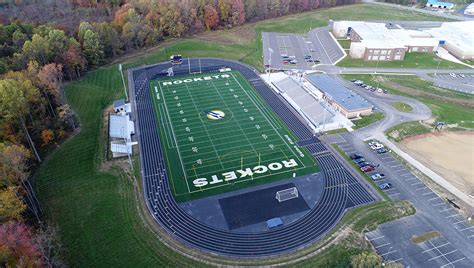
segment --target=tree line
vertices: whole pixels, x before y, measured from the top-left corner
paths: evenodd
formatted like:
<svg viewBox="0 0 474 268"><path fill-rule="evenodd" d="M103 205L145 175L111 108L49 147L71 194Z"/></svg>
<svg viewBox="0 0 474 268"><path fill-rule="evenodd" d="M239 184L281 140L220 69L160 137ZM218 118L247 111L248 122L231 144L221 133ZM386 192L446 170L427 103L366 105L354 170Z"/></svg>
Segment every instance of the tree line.
<svg viewBox="0 0 474 268"><path fill-rule="evenodd" d="M60 261L52 249L56 248L53 229L31 221L33 212L31 199L32 193L27 181L31 171L42 161L45 154L77 129L78 122L64 95L63 82L76 79L90 69L105 63L110 59L140 48L157 44L168 37L181 37L206 31L231 28L250 22L327 7L358 2L357 0L149 0L17 0L1 5L0 22L0 212L0 266L32 266L57 265ZM98 16L87 16L82 14L94 14Z"/></svg>

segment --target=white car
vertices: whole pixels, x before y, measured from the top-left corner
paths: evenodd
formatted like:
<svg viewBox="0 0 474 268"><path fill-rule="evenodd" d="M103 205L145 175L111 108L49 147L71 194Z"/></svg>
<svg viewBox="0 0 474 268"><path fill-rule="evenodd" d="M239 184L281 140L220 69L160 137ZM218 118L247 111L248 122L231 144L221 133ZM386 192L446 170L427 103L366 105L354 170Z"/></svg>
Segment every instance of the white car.
<svg viewBox="0 0 474 268"><path fill-rule="evenodd" d="M374 143L376 144L369 145L372 150L377 150L385 147L383 146L385 145L383 145L379 143Z"/></svg>
<svg viewBox="0 0 474 268"><path fill-rule="evenodd" d="M450 73L450 75L451 77L456 78L456 74L452 73Z"/></svg>

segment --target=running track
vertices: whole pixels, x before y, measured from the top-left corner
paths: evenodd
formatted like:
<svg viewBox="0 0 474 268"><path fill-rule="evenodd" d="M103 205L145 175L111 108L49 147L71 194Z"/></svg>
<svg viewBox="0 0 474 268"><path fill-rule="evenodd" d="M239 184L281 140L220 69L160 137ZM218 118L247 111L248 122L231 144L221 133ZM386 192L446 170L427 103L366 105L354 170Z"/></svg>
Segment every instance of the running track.
<svg viewBox="0 0 474 268"><path fill-rule="evenodd" d="M189 66L186 59L181 66L175 68L174 75L188 73L188 67L193 71L199 70L199 66L205 72L214 72L223 67L228 67L241 72L256 89L269 105L283 120L300 140L298 143L308 148L320 165L325 176L325 189L318 203L304 216L291 224L274 229L259 233L236 233L210 227L198 221L181 209L174 199L167 179L166 164L160 144L160 138L150 93L149 83L150 79L159 79L171 65L166 63L129 70L129 80L131 99L139 144L145 202L151 214L158 224L170 233L173 237L189 246L206 252L235 257L249 258L276 255L289 252L306 246L320 239L337 224L347 209L375 201L374 197L358 182L311 132L290 108L263 82L252 68L240 63L219 59L201 59L199 64L198 59L191 59Z"/></svg>

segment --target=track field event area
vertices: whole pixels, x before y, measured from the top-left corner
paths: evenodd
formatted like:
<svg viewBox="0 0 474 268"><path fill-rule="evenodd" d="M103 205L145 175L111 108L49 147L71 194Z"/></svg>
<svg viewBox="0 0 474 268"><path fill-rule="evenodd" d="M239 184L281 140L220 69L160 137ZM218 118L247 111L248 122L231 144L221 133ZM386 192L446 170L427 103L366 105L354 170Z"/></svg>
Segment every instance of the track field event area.
<svg viewBox="0 0 474 268"><path fill-rule="evenodd" d="M165 77L150 81L150 87L162 142L168 167L168 173L176 201L181 202L236 190L281 179L318 172L319 169L314 159L304 148L297 145L295 137L260 97L243 76L237 71L230 71Z"/></svg>

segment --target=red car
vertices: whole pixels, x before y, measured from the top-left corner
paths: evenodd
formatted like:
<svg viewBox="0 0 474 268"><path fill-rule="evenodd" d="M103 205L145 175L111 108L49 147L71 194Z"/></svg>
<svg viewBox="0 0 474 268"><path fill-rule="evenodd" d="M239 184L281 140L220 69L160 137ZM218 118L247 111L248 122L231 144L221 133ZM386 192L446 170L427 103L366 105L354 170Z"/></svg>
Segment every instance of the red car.
<svg viewBox="0 0 474 268"><path fill-rule="evenodd" d="M289 61L287 60L283 60L282 63L285 64L289 64Z"/></svg>
<svg viewBox="0 0 474 268"><path fill-rule="evenodd" d="M375 169L373 166L369 165L361 167L361 170L366 173L369 172L374 171Z"/></svg>

